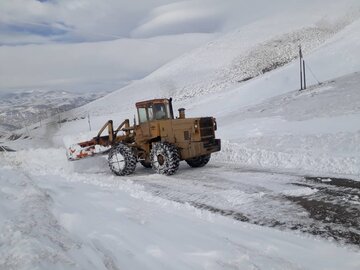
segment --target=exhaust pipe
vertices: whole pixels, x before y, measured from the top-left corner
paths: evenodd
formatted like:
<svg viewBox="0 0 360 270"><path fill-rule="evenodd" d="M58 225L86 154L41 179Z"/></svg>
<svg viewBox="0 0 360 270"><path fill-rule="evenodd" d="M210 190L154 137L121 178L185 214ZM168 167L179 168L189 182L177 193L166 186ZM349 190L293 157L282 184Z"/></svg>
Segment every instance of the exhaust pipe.
<svg viewBox="0 0 360 270"><path fill-rule="evenodd" d="M185 119L185 109L184 108L180 108L179 110L178 108L179 114L179 119Z"/></svg>
<svg viewBox="0 0 360 270"><path fill-rule="evenodd" d="M169 102L170 111L171 119L174 119L173 107L172 102L173 99L170 97Z"/></svg>

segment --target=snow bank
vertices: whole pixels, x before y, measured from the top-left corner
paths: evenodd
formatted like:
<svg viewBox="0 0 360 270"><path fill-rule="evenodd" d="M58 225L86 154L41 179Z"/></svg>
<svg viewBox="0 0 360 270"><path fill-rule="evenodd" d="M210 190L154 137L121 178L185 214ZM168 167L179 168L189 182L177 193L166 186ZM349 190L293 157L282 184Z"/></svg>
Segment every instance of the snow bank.
<svg viewBox="0 0 360 270"><path fill-rule="evenodd" d="M0 175L1 186L0 193L1 209L0 213L1 217L0 222L0 269L9 269L68 269L106 269L101 260L92 250L82 245L81 241L71 238L68 233L59 223L52 213L52 207L53 201L49 193L45 190L40 188L36 185L28 174L22 173L18 170L0 168Z"/></svg>
<svg viewBox="0 0 360 270"><path fill-rule="evenodd" d="M295 171L300 174L309 174L332 175L336 174L345 175L360 176L360 157L358 156L351 157L347 156L343 157L337 156L333 154L324 154L299 151L295 151L291 153L279 152L273 144L274 150L270 150L262 149L261 145L257 146L257 148L248 148L246 144L232 143L224 141L222 145L223 147L222 151L218 154L214 155L214 159L219 162L231 162L243 166L259 168L264 168L272 170L288 170Z"/></svg>
<svg viewBox="0 0 360 270"><path fill-rule="evenodd" d="M225 160L242 165L272 169L286 169L295 170L300 173L327 174L344 174L356 176L360 176L360 128L357 124L360 120L360 95L358 89L360 74L355 73L325 83L320 86L315 86L303 91L294 91L271 98L257 105L234 109L233 114L237 116L235 121L228 117L228 112L224 112L218 119L220 136L229 139L223 142L223 151L215 157L219 160ZM235 122L238 128L233 128Z"/></svg>

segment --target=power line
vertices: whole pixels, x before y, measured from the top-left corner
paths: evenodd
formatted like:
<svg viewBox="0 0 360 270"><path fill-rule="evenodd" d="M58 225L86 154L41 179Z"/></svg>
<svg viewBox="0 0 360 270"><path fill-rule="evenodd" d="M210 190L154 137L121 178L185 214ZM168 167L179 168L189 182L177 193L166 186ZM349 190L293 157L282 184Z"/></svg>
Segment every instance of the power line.
<svg viewBox="0 0 360 270"><path fill-rule="evenodd" d="M321 84L321 82L319 81L310 67L306 62L305 64L306 66L309 70L313 77L317 82L319 84Z"/></svg>

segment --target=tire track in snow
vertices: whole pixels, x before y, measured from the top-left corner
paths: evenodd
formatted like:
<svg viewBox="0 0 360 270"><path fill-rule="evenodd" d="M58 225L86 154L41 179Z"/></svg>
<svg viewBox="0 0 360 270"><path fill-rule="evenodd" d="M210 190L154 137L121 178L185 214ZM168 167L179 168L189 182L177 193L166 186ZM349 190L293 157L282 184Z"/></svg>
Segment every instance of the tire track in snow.
<svg viewBox="0 0 360 270"><path fill-rule="evenodd" d="M315 178L284 175L273 173L261 173L254 171L249 172L228 168L222 168L234 175L228 178L219 175L218 164L214 167L210 165L208 169L200 169L193 178L195 170L183 168L184 173L179 173L172 179L159 179L151 176L135 181L141 183L146 190L157 196L184 204L188 204L197 208L241 221L264 226L308 233L347 244L360 245L360 197L359 182L343 179L335 179L331 181L323 182L318 180L314 182ZM271 188L272 181L278 182L279 187ZM262 177L270 183L259 181L258 177ZM248 180L238 180L245 176Z"/></svg>
<svg viewBox="0 0 360 270"><path fill-rule="evenodd" d="M335 219L326 220L327 215L331 215L331 207L321 207L321 204L312 204L312 209L302 202L314 200L322 202L339 207L339 211L360 212L358 201L359 189L341 186L344 181L324 182L316 181L299 176L279 173L251 170L228 164L212 163L203 168L192 169L183 164L177 174L171 177L153 174L151 170L138 168L133 176L125 177L114 177L106 168L99 167L100 161L92 159L93 171L100 170L99 174L78 172L74 175L75 168L65 166L70 166L66 161L52 160L44 155L43 151L38 151L43 162L20 158L21 165L30 170L47 174L55 173L63 176L70 181L78 181L98 186L123 190L138 198L161 205L171 201L199 209L205 213L209 212L242 221L263 226L308 233L350 244L358 244L359 234L359 223L355 223L351 227L347 223L351 215L334 215ZM324 215L314 215L314 211L323 211ZM84 172L86 172L88 167L82 164ZM354 219L358 217L353 214ZM54 153L54 157L58 155Z"/></svg>

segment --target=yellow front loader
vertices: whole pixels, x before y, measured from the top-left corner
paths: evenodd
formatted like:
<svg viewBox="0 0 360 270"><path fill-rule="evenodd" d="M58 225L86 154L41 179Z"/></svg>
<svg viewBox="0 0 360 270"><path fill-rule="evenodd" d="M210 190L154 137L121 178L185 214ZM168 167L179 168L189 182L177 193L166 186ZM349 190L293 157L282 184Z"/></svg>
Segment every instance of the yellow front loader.
<svg viewBox="0 0 360 270"><path fill-rule="evenodd" d="M146 168L151 168L159 174L172 175L178 170L180 161L184 160L192 167L200 167L204 166L209 162L211 154L221 150L221 140L215 138L215 133L217 126L215 118L211 117L189 118L185 118L185 109L180 108L178 117L174 118L172 103L172 98L168 99L155 99L136 103L138 118L138 122L131 126L128 118L124 121L114 130L113 120L109 120L101 129L96 137L89 141L79 143L69 147L67 155L69 160L76 160L92 156L98 154L108 154L108 160L111 171L117 175L127 175L132 174L135 170L138 161ZM107 135L102 134L107 130Z"/></svg>

